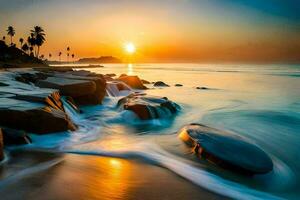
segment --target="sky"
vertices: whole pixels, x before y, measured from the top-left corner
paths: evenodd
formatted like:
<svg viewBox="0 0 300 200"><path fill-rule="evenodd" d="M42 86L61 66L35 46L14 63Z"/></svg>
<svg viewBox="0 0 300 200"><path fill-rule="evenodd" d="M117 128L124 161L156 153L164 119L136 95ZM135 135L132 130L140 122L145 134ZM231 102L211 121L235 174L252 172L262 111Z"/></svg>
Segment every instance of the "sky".
<svg viewBox="0 0 300 200"><path fill-rule="evenodd" d="M137 62L234 62L271 63L284 62L289 63L300 62L300 0L294 0L0 0L0 36L5 35L7 26L12 25L16 30L15 43L21 37L26 38L34 25L42 26L46 33L46 41L40 51L47 56L50 52L56 60L59 51L63 51L63 59L66 59L66 49L69 45L77 59L83 57L97 57L105 55L110 55L125 59L129 57L123 47L126 42L132 42L136 47L136 54L129 56Z"/></svg>

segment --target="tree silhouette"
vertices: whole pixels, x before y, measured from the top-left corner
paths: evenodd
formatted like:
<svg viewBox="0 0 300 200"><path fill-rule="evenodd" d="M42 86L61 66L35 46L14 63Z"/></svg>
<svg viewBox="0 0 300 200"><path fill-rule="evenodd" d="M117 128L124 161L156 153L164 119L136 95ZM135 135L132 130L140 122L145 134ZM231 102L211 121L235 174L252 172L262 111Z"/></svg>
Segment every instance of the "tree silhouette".
<svg viewBox="0 0 300 200"><path fill-rule="evenodd" d="M73 61L75 60L73 60L75 56L74 53L71 55Z"/></svg>
<svg viewBox="0 0 300 200"><path fill-rule="evenodd" d="M25 45L22 45L21 49L25 52L27 53L29 49L29 45L28 47L27 43L23 44Z"/></svg>
<svg viewBox="0 0 300 200"><path fill-rule="evenodd" d="M7 30L7 35L9 35L11 40L11 47L13 43L13 40L12 39L15 34L15 31L13 27L11 26L9 26Z"/></svg>
<svg viewBox="0 0 300 200"><path fill-rule="evenodd" d="M25 39L21 38L19 39L20 45L21 49L22 48L24 40Z"/></svg>
<svg viewBox="0 0 300 200"><path fill-rule="evenodd" d="M4 42L5 44L6 37L4 36L3 35L2 39Z"/></svg>
<svg viewBox="0 0 300 200"><path fill-rule="evenodd" d="M53 54L49 53L49 61L51 59L52 55Z"/></svg>
<svg viewBox="0 0 300 200"><path fill-rule="evenodd" d="M33 51L34 50L33 46L30 46L29 48L30 52L30 56L34 56Z"/></svg>
<svg viewBox="0 0 300 200"><path fill-rule="evenodd" d="M61 61L61 58L62 52L59 52L58 56L59 54L59 61Z"/></svg>
<svg viewBox="0 0 300 200"><path fill-rule="evenodd" d="M70 47L67 47L67 62L69 62L69 57L70 53L69 55Z"/></svg>
<svg viewBox="0 0 300 200"><path fill-rule="evenodd" d="M45 40L45 34L43 28L39 26L35 26L33 30L31 30L32 35L33 33L34 42L37 47L36 57L39 57L39 54L40 48L43 44Z"/></svg>

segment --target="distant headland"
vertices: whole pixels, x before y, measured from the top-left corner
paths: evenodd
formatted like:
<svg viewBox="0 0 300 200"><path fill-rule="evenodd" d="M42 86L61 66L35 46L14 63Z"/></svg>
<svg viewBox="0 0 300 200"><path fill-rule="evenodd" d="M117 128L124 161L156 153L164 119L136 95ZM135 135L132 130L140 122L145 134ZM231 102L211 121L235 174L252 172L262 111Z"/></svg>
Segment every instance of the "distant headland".
<svg viewBox="0 0 300 200"><path fill-rule="evenodd" d="M123 62L119 59L115 57L111 56L100 56L102 57L94 58L82 58L77 61L79 63L121 63Z"/></svg>

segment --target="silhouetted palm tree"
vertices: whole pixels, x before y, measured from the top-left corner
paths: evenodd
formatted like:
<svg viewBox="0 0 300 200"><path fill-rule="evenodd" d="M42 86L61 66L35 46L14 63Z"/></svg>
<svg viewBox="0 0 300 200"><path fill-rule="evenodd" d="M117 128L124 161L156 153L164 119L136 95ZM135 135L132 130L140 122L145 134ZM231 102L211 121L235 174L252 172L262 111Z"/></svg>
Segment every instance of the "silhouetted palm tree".
<svg viewBox="0 0 300 200"><path fill-rule="evenodd" d="M71 55L73 61L75 60L73 60L75 56L74 53Z"/></svg>
<svg viewBox="0 0 300 200"><path fill-rule="evenodd" d="M62 52L59 52L58 57L59 55L59 61L61 61L61 58Z"/></svg>
<svg viewBox="0 0 300 200"><path fill-rule="evenodd" d="M33 37L33 34L32 34L27 38L27 42L30 47L30 49L33 49L29 51L31 51L32 54L34 49L35 43L35 41Z"/></svg>
<svg viewBox="0 0 300 200"><path fill-rule="evenodd" d="M2 39L4 42L5 44L6 37L4 36L3 35Z"/></svg>
<svg viewBox="0 0 300 200"><path fill-rule="evenodd" d="M30 56L34 56L33 51L34 50L33 46L30 46L29 48L30 52Z"/></svg>
<svg viewBox="0 0 300 200"><path fill-rule="evenodd" d="M70 47L67 47L67 62L69 62L69 57L70 53L69 55Z"/></svg>
<svg viewBox="0 0 300 200"><path fill-rule="evenodd" d="M31 30L31 34L32 33L34 37L33 36L35 43L35 44L38 48L37 47L36 57L39 57L39 54L40 48L44 42L45 40L45 34L43 28L39 26L35 26L33 30Z"/></svg>
<svg viewBox="0 0 300 200"><path fill-rule="evenodd" d="M20 45L21 49L22 48L24 40L25 39L21 38L19 39Z"/></svg>
<svg viewBox="0 0 300 200"><path fill-rule="evenodd" d="M12 41L13 36L15 35L15 31L13 27L11 26L9 26L7 30L7 35L9 35L11 39L11 47L13 42Z"/></svg>
<svg viewBox="0 0 300 200"><path fill-rule="evenodd" d="M29 47L26 42L24 45L22 45L21 49L25 52L27 53L28 49L29 51Z"/></svg>
<svg viewBox="0 0 300 200"><path fill-rule="evenodd" d="M44 59L44 55L43 54L38 58L43 59Z"/></svg>
<svg viewBox="0 0 300 200"><path fill-rule="evenodd" d="M51 59L52 55L53 54L49 53L49 61Z"/></svg>

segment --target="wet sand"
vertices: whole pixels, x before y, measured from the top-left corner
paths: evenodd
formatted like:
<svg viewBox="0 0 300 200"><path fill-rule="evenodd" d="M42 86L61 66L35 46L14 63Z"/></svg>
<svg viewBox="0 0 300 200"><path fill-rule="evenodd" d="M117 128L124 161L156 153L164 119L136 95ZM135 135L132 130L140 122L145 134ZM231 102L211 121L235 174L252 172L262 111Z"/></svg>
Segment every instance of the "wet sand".
<svg viewBox="0 0 300 200"><path fill-rule="evenodd" d="M0 175L1 179L0 192L1 199L10 200L10 199L57 200L61 199L68 200L74 200L99 199L103 200L114 199L213 199L224 199L189 182L166 169L138 160L128 160L108 157L90 156L69 154L63 155L49 153L33 152L16 152L11 155L11 159L1 167ZM23 169L30 169L30 166L38 166L42 163L54 161L58 159L62 159L62 161L48 169L29 174L25 176L18 176ZM6 183L7 177L14 180Z"/></svg>

